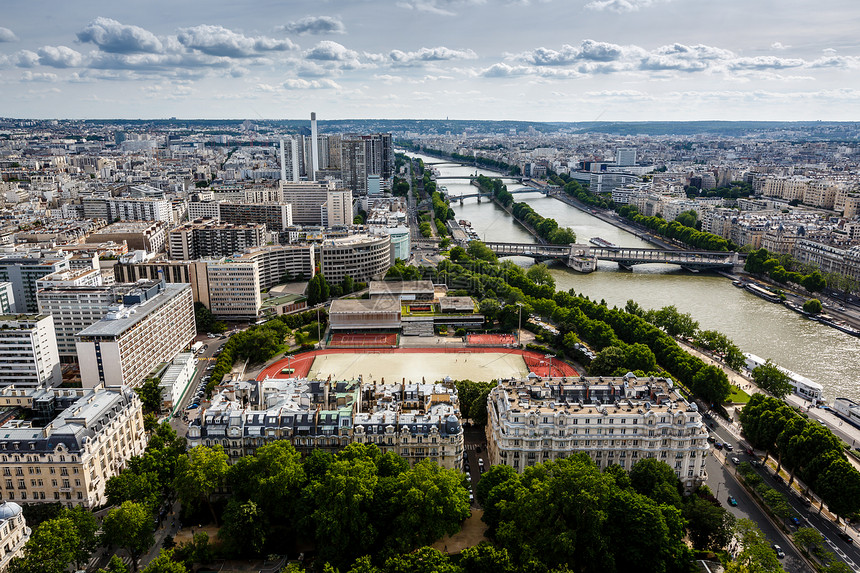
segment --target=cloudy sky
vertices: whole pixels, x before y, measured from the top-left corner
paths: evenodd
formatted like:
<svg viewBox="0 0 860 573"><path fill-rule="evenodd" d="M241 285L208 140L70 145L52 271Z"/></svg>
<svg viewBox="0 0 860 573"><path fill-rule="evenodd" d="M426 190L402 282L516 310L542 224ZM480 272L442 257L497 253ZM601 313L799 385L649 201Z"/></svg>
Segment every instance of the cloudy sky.
<svg viewBox="0 0 860 573"><path fill-rule="evenodd" d="M316 110L321 119L396 118L508 119L540 121L595 121L730 119L735 120L860 120L860 0L254 0L147 0L132 3L121 0L4 0L0 20L0 116L50 118L301 118Z"/></svg>

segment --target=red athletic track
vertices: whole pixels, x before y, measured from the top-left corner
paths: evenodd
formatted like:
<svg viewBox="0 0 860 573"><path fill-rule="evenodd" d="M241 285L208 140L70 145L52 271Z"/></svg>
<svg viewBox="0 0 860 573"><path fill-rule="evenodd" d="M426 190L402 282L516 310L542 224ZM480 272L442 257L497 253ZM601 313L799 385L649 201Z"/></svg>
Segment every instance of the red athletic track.
<svg viewBox="0 0 860 573"><path fill-rule="evenodd" d="M398 348L374 349L373 353L410 353L463 354L486 353L517 354L522 356L529 370L542 377L546 377L549 372L549 361L543 353L525 350L502 348ZM317 356L335 354L351 354L356 353L356 349L325 349L302 353L292 358L285 358L267 367L258 375L257 380L261 381L268 377L278 378L306 377L312 366L314 360ZM557 376L575 377L579 375L573 367L557 359L552 359L552 375ZM294 373L289 375L280 373L283 368L294 368Z"/></svg>
<svg viewBox="0 0 860 573"><path fill-rule="evenodd" d="M393 333L359 333L355 334L335 333L331 335L329 347L395 347L397 344L397 334Z"/></svg>

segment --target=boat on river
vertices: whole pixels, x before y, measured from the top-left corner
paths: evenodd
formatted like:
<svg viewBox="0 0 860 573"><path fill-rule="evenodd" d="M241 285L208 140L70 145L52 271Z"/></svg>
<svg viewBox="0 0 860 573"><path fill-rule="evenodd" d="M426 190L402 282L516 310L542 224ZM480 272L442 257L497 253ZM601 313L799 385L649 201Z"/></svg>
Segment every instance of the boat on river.
<svg viewBox="0 0 860 573"><path fill-rule="evenodd" d="M829 315L820 315L816 317L818 322L834 328L848 334L856 337L860 337L860 330L856 329L845 322L837 319Z"/></svg>
<svg viewBox="0 0 860 573"><path fill-rule="evenodd" d="M777 303L781 302L780 296L755 283L746 283L744 286L745 290L763 299L773 303Z"/></svg>
<svg viewBox="0 0 860 573"><path fill-rule="evenodd" d="M620 247L617 245L600 237L593 237L588 241L593 245L598 247L605 248L611 250L618 250Z"/></svg>

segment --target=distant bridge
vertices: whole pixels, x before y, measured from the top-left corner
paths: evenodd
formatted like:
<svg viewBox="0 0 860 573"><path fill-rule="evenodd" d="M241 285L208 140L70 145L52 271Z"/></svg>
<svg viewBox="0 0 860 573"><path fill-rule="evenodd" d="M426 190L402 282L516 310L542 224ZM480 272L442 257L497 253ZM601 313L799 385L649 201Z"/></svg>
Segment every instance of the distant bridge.
<svg viewBox="0 0 860 573"><path fill-rule="evenodd" d="M590 272L596 269L596 260L616 262L620 267L630 270L634 265L658 263L677 265L686 270L693 272L712 270L732 269L739 261L737 252L689 251L620 247L604 248L578 244L558 245L487 242L486 244L497 256L525 256L539 260L560 259L570 267L583 272Z"/></svg>
<svg viewBox="0 0 860 573"><path fill-rule="evenodd" d="M464 179L475 180L481 176L469 175L452 175L440 176L438 175L432 178L435 180L450 179ZM507 179L513 180L520 181L527 179L531 179L529 177L517 176L501 176L497 177L493 177L494 180L496 178L504 180ZM483 177L487 178L486 176Z"/></svg>
<svg viewBox="0 0 860 573"><path fill-rule="evenodd" d="M491 198L493 193L485 193L479 192L477 193L464 194L455 196L447 195L445 196L450 200L458 200L462 203L462 199L474 198L478 198L479 202L483 198ZM540 192L546 195L548 191L547 188L526 187L507 192L511 194Z"/></svg>

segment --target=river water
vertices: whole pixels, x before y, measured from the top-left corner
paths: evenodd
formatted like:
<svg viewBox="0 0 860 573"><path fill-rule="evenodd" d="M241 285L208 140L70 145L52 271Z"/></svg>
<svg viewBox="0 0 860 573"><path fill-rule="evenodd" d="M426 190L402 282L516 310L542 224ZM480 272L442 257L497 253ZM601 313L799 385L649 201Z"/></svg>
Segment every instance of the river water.
<svg viewBox="0 0 860 573"><path fill-rule="evenodd" d="M728 336L744 351L760 356L822 384L828 403L837 397L848 397L860 402L860 339L811 321L781 305L770 303L732 285L728 279L715 274L692 274L670 265L638 265L631 271L620 270L614 263L600 262L596 272L584 276L557 263L551 269L558 290L572 289L595 300L603 299L611 306L623 307L628 299L633 299L646 309L674 305L682 312L691 314L703 329L717 330ZM475 231L486 241L535 242L532 236L489 200L465 199L462 206L452 197L474 193L477 189L465 179L441 179L437 183L448 188L456 218L470 221ZM587 213L536 192L513 195L515 200L526 202L538 213L574 230L580 243L587 243L589 238L598 236L621 246L650 247L648 243ZM467 176L476 172L497 178L497 173L454 164L433 165L444 176ZM517 263L526 266L533 264L532 259L513 257ZM432 164L441 160L425 156L410 154ZM505 181L511 191L523 187L511 180Z"/></svg>

